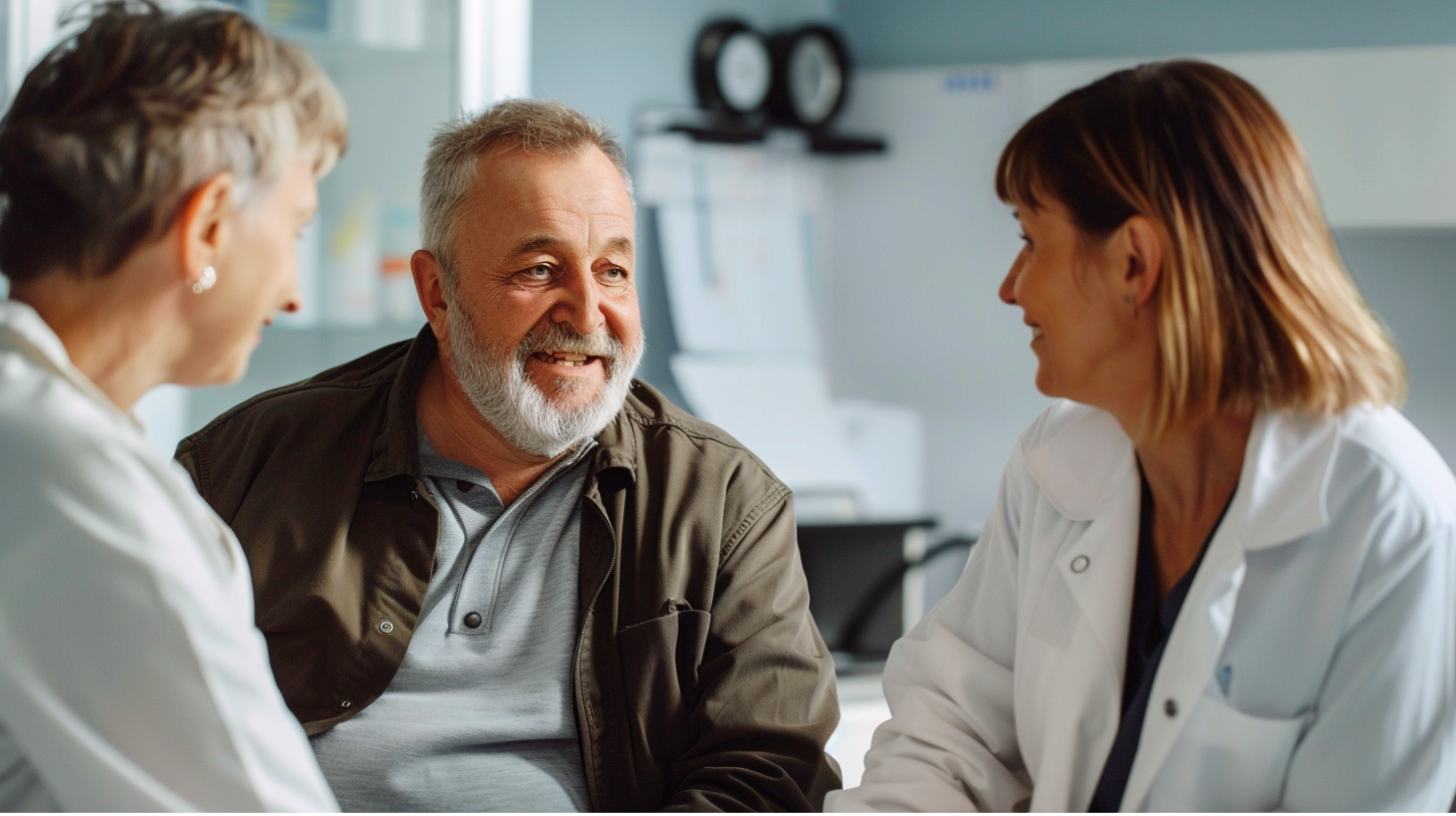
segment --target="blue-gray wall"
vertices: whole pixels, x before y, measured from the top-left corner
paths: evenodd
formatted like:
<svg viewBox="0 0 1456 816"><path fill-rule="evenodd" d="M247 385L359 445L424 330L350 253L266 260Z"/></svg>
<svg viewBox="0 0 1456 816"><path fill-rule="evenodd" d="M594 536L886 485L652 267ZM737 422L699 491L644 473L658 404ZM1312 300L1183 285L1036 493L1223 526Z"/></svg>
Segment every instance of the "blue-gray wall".
<svg viewBox="0 0 1456 816"><path fill-rule="evenodd" d="M1310 48L1445 44L1456 42L1456 2L1441 0L1096 0L835 0L835 18L845 32L861 67L920 66L962 63L1128 56L1160 56L1195 53Z"/></svg>

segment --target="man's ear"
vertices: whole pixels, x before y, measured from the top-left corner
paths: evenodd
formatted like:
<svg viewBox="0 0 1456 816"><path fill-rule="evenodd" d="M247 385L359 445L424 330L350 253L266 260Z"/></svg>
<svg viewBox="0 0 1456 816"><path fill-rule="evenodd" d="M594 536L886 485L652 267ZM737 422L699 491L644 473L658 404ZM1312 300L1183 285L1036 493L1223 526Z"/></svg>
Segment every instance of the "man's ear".
<svg viewBox="0 0 1456 816"><path fill-rule="evenodd" d="M444 293L445 285L442 266L432 253L426 250L418 249L411 255L410 266L419 301L437 339L441 344L448 340L447 312L449 305Z"/></svg>
<svg viewBox="0 0 1456 816"><path fill-rule="evenodd" d="M1164 247L1161 235L1152 221L1144 215L1133 215L1120 229L1125 232L1125 248L1127 260L1122 283L1125 294L1139 310L1146 307L1157 287L1163 270Z"/></svg>
<svg viewBox="0 0 1456 816"><path fill-rule="evenodd" d="M197 188L183 201L176 223L181 241L180 251L181 269L185 281L190 282L200 279L204 266L217 266L227 244L233 239L231 217L234 211L232 197L235 186L235 178L231 173L223 172L212 177Z"/></svg>

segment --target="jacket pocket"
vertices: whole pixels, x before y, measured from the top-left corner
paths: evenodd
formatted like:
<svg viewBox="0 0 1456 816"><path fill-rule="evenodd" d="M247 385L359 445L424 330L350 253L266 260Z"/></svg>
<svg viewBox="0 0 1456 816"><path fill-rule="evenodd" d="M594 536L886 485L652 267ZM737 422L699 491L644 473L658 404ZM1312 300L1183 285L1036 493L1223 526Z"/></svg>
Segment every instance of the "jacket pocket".
<svg viewBox="0 0 1456 816"><path fill-rule="evenodd" d="M696 689L697 673L705 649L711 616L705 611L684 610L627 627L616 634L624 679L631 745L636 776L644 780L663 781L671 765L691 744L690 714L697 701Z"/></svg>
<svg viewBox="0 0 1456 816"><path fill-rule="evenodd" d="M1291 718L1267 718L1250 715L1230 706L1220 695L1204 694L1165 761L1143 809L1151 811L1268 811L1278 807L1290 759L1309 719L1305 715Z"/></svg>

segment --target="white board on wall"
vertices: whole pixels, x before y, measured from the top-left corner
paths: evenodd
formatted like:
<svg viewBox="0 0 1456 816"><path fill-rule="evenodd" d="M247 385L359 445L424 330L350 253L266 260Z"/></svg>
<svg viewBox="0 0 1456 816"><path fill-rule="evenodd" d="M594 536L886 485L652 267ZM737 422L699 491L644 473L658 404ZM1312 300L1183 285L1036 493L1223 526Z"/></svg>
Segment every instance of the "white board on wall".
<svg viewBox="0 0 1456 816"><path fill-rule="evenodd" d="M950 529L978 529L991 505L998 478L1016 435L1047 403L1034 389L1030 334L1018 311L999 302L996 291L1019 247L1018 229L1009 209L996 199L992 181L999 150L1019 123L1014 69L993 67L869 71L858 75L841 130L885 136L890 146L887 155L842 159L833 166L830 185L832 256L825 289L829 302L828 363L836 397L859 397L914 406L925 416L927 510Z"/></svg>

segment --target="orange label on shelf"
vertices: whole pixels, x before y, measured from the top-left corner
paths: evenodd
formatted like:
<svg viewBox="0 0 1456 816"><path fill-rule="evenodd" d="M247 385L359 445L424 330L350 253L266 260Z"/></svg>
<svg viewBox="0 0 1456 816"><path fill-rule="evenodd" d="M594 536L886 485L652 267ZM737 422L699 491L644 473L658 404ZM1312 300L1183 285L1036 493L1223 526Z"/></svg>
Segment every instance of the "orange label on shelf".
<svg viewBox="0 0 1456 816"><path fill-rule="evenodd" d="M386 256L381 258L381 271L384 276L407 275L410 271L409 258L400 256Z"/></svg>

